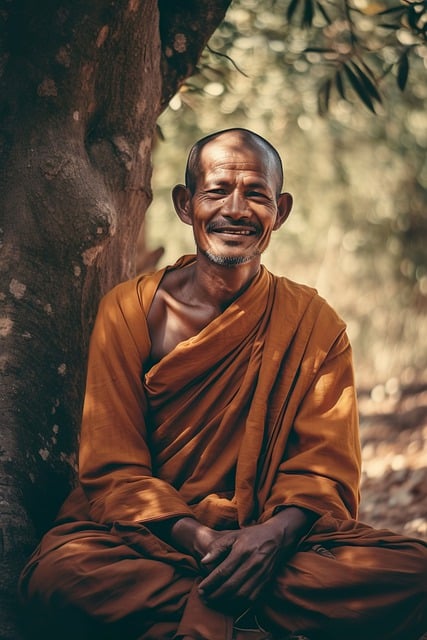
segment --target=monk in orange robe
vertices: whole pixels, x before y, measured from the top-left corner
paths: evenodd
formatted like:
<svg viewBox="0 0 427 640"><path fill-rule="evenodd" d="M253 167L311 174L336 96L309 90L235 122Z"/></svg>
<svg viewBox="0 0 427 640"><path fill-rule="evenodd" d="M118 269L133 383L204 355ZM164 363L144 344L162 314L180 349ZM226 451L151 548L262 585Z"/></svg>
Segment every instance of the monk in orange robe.
<svg viewBox="0 0 427 640"><path fill-rule="evenodd" d="M291 195L282 192L282 165L276 150L263 138L245 129L231 129L204 138L190 150L185 183L172 191L176 210L183 222L192 225L197 252L160 271L119 285L102 299L91 340L79 459L79 482L22 572L19 592L57 637L116 638L123 640L216 640L276 638L416 640L427 628L427 544L357 522L361 455L351 349L343 322L315 290L271 274L260 261L272 233L284 223L292 207Z"/></svg>

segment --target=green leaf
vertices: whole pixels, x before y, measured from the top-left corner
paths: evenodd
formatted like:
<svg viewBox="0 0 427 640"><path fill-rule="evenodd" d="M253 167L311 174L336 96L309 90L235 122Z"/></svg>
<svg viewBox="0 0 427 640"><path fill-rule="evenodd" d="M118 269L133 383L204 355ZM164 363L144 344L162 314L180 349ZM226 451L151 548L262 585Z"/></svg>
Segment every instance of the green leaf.
<svg viewBox="0 0 427 640"><path fill-rule="evenodd" d="M335 76L335 83L337 90L339 94L342 99L346 100L345 90L343 81L340 70L338 71Z"/></svg>
<svg viewBox="0 0 427 640"><path fill-rule="evenodd" d="M407 10L406 14L410 27L415 30L418 30L418 25L421 15L421 13L417 12L414 6L410 5Z"/></svg>
<svg viewBox="0 0 427 640"><path fill-rule="evenodd" d="M286 13L288 21L291 21L294 15L300 0L291 0Z"/></svg>
<svg viewBox="0 0 427 640"><path fill-rule="evenodd" d="M406 7L404 6L396 6L379 12L374 15L378 16L383 15L400 12L404 12L406 11Z"/></svg>
<svg viewBox="0 0 427 640"><path fill-rule="evenodd" d="M328 112L329 108L330 96L332 82L329 78L320 88L318 94L318 111L320 115L324 115Z"/></svg>
<svg viewBox="0 0 427 640"><path fill-rule="evenodd" d="M409 64L408 49L406 49L401 56L398 63L397 78L397 83L400 90L403 92L406 86L409 74Z"/></svg>
<svg viewBox="0 0 427 640"><path fill-rule="evenodd" d="M332 20L329 16L324 7L322 3L317 0L316 3L316 5L318 9L327 23L330 25L333 21Z"/></svg>
<svg viewBox="0 0 427 640"><path fill-rule="evenodd" d="M363 58L359 58L358 61L363 68L364 70L367 74L374 82L376 85L377 80L375 75L371 68L364 62Z"/></svg>
<svg viewBox="0 0 427 640"><path fill-rule="evenodd" d="M301 25L303 27L311 27L312 25L314 14L314 9L313 0L305 0L304 10L303 13Z"/></svg>
<svg viewBox="0 0 427 640"><path fill-rule="evenodd" d="M391 30L397 30L401 28L401 25L399 24L384 23L380 23L378 26L378 27Z"/></svg>
<svg viewBox="0 0 427 640"><path fill-rule="evenodd" d="M356 94L365 105L372 113L376 113L374 105L371 97L369 93L366 89L364 85L356 74L352 70L346 63L343 67L343 69L347 77L349 82Z"/></svg>
<svg viewBox="0 0 427 640"><path fill-rule="evenodd" d="M381 96L377 88L374 83L370 79L368 74L363 71L355 62L352 62L352 65L360 79L370 96L381 104L382 100ZM371 76L374 77L370 69L364 65Z"/></svg>
<svg viewBox="0 0 427 640"><path fill-rule="evenodd" d="M330 48L314 47L308 47L304 49L304 53L336 53L335 49Z"/></svg>

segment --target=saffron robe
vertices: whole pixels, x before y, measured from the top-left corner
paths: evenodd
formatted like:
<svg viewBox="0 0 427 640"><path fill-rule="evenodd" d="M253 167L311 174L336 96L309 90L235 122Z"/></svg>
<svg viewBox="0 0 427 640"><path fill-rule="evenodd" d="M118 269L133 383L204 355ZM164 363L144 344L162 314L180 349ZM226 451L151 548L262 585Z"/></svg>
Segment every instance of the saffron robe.
<svg viewBox="0 0 427 640"><path fill-rule="evenodd" d="M389 616L389 638L397 637L410 618L418 630L425 598L419 589L419 567L426 574L426 551L421 542L409 543L399 536L376 532L356 522L361 461L351 351L343 322L314 289L274 276L263 266L247 290L198 334L182 342L156 364L150 365L150 337L146 317L165 270L118 285L102 300L91 340L79 459L80 486L65 503L52 530L45 537L24 571L20 586L25 598L85 611L88 616L109 624L111 630L124 622L130 636L153 640L181 635L217 640L231 637L231 618L204 606L195 591L200 571L195 560L154 536L146 524L173 517L193 516L208 526L219 529L242 527L267 520L281 507L295 505L312 510L321 516L293 559L282 569L259 613L280 629L309 628L348 633L351 606L372 623L377 608L383 613L403 601L400 617ZM302 591L300 557L312 567L314 548L316 573L326 561L331 593L321 607L312 584ZM396 582L396 590L368 605L356 588L383 584L385 575ZM350 601L342 596L346 584L358 592ZM172 268L185 269L195 257L184 257ZM417 579L403 581L397 577L405 570ZM337 564L336 545L348 555ZM408 552L389 556L393 545ZM325 542L334 552L323 553ZM155 586L147 587L147 575Z"/></svg>

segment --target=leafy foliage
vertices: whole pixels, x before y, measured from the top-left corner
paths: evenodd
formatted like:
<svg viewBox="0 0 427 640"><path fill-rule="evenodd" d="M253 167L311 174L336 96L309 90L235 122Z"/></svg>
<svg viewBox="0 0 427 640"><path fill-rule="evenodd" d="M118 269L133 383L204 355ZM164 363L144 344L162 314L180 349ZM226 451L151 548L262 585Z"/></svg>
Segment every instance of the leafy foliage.
<svg viewBox="0 0 427 640"><path fill-rule="evenodd" d="M394 73L399 88L403 91L408 81L411 58L416 56L425 58L427 54L427 1L405 0L401 3L388 6L381 0L371 3L359 0L344 0L337 2L321 0L289 0L286 11L287 21L295 28L309 30L307 38L311 43L301 54L315 53L320 54L322 63L333 68L319 88L319 110L322 114L328 111L332 88L336 88L339 98L346 100L345 83L351 88L355 95L373 114L382 103L381 86L386 76ZM278 0L271 4L276 8L282 3Z"/></svg>
<svg viewBox="0 0 427 640"><path fill-rule="evenodd" d="M373 113L382 112L385 88L391 77L402 92L410 80L411 66L420 64L427 65L427 0L325 0L270 0L262 3L248 2L242 3L248 15L246 28L243 33L238 31L230 21L226 21L219 31L222 41L219 53L230 60L229 53L236 38L242 38L250 25L260 38L277 46L277 65L300 67L305 63L308 73L314 65L319 94L318 101L320 114L327 114L332 100L344 100L350 102L355 99Z"/></svg>

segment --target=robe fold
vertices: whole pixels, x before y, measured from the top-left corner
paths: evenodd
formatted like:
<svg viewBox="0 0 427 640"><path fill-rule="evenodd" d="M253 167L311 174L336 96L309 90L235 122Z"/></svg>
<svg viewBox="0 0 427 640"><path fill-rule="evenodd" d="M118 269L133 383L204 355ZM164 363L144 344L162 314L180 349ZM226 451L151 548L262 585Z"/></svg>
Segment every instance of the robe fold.
<svg viewBox="0 0 427 640"><path fill-rule="evenodd" d="M21 574L20 591L24 599L40 610L56 611L61 621L83 615L85 629L91 629L89 621L102 625L99 638L162 640L188 635L197 640L232 640L233 618L203 604L196 591L201 571L196 561L152 534L149 523L180 516L194 516L205 525L218 529L239 528L268 520L279 508L294 505L315 511L319 518L294 555L283 565L257 605L257 614L264 625L282 633L297 630L326 633L327 638L411 640L426 627L427 545L387 531L377 531L355 520L359 501L360 449L351 350L343 322L314 289L277 277L262 267L249 288L195 336L181 342L155 365L150 362L151 345L147 317L153 297L167 269L186 269L195 258L187 255L171 267L117 286L102 299L91 339L81 435L79 465L80 486L66 500L52 529L46 534ZM70 636L82 635L70 626Z"/></svg>
<svg viewBox="0 0 427 640"><path fill-rule="evenodd" d="M89 500L91 517L98 522L145 522L192 514L211 527L242 526L269 518L279 506L295 505L344 518L357 515L360 463L358 428L350 347L342 321L314 290L274 276L263 267L252 284L238 299L194 337L182 342L158 363L149 367L150 338L145 315L165 271L120 285L106 296L100 307L91 342L80 449L80 481ZM185 258L177 268L184 268L193 259Z"/></svg>

